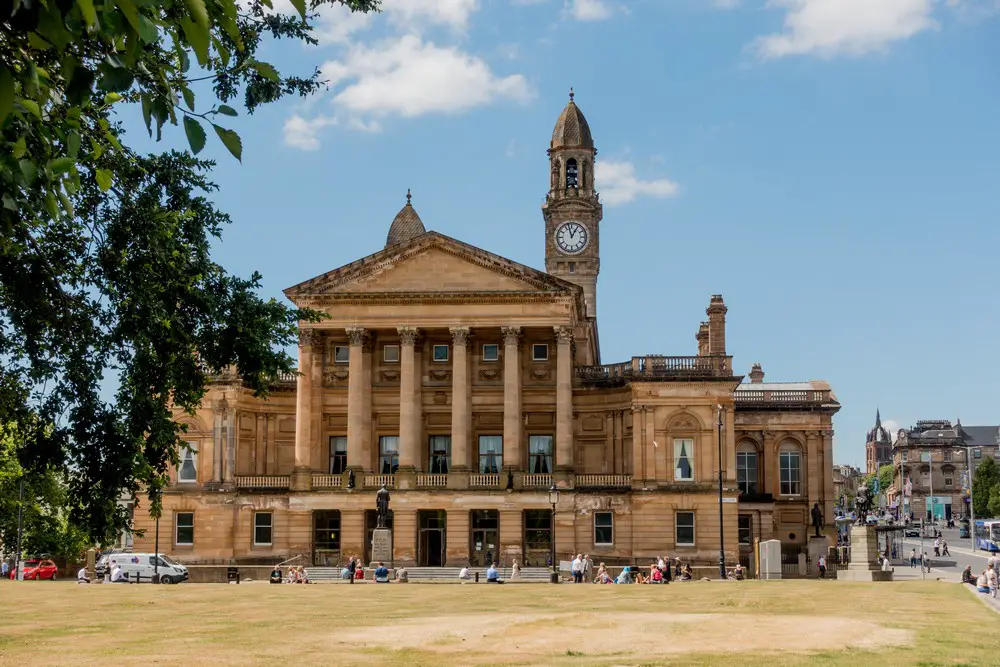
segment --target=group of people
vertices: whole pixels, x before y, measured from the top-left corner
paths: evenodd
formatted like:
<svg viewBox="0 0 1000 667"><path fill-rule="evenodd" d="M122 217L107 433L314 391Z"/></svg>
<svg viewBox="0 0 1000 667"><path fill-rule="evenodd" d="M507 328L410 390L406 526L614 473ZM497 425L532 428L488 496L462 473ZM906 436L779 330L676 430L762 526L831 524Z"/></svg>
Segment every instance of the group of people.
<svg viewBox="0 0 1000 667"><path fill-rule="evenodd" d="M612 577L604 563L600 563L592 581L595 584L669 584L672 580L685 581L694 579L694 574L690 564L682 564L679 558L674 559L673 563L661 556L656 562L649 565L649 574L644 574L642 570L629 566L625 566L617 577ZM738 566L739 571L738 579L743 577L742 566ZM582 581L590 582L590 577L584 574ZM589 556L587 556L584 562L589 562ZM573 581L577 581L576 575ZM587 573L586 569L581 571Z"/></svg>
<svg viewBox="0 0 1000 667"><path fill-rule="evenodd" d="M988 594L996 599L1000 585L1000 558L994 556L989 559L987 567L978 577L973 578L971 566L967 566L962 574L962 582L975 585L977 592Z"/></svg>
<svg viewBox="0 0 1000 667"><path fill-rule="evenodd" d="M276 565L270 574L269 581L272 584L290 583L288 584L306 584L310 583L308 572L303 566L290 566L288 570L287 578L284 577L280 566Z"/></svg>
<svg viewBox="0 0 1000 667"><path fill-rule="evenodd" d="M504 580L501 577L500 572L495 562L490 561L486 571L486 583L503 584ZM459 579L464 582L475 579L468 566L461 568L459 575ZM520 565L515 558L512 563L510 580L518 580L520 577Z"/></svg>

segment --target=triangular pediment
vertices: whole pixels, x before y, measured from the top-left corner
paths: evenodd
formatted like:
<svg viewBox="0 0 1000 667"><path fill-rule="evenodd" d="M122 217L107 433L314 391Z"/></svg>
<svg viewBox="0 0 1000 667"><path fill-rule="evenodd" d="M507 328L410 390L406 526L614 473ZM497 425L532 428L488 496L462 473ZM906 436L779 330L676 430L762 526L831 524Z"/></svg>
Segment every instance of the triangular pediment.
<svg viewBox="0 0 1000 667"><path fill-rule="evenodd" d="M284 292L290 298L340 294L376 294L437 293L441 294L546 292L555 294L579 292L577 286L537 270L434 232L428 232L412 240L389 247L379 252L290 288Z"/></svg>

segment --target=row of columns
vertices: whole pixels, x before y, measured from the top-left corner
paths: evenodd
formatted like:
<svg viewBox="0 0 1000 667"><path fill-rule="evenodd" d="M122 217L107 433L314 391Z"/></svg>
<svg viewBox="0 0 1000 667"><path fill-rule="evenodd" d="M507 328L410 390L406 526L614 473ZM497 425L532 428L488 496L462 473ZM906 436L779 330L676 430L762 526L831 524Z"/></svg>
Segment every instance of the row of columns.
<svg viewBox="0 0 1000 667"><path fill-rule="evenodd" d="M295 489L308 488L311 443L322 435L322 360L315 350L318 341L315 329L301 329L299 339L299 370L296 403L295 467L292 482ZM361 469L370 464L371 373L370 332L363 327L346 328L349 345L347 464L350 468ZM422 383L416 347L420 331L414 327L398 327L400 345L399 464L400 470L415 470L419 464L422 441ZM452 469L461 470L469 466L472 419L468 349L471 331L469 327L457 326L449 329L452 336L452 402L451 443ZM522 457L521 362L520 357L521 327L502 327L504 358L503 465L509 469L519 468ZM555 327L556 344L556 412L555 459L558 467L569 469L573 464L572 413L572 330L568 327Z"/></svg>

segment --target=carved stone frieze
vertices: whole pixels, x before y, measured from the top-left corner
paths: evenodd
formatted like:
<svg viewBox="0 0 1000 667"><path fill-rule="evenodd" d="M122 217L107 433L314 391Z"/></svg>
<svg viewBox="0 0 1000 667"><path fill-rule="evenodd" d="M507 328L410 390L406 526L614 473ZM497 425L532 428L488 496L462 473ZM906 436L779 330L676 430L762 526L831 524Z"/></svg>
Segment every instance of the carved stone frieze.
<svg viewBox="0 0 1000 667"><path fill-rule="evenodd" d="M497 380L500 376L500 370L495 368L488 368L479 370L479 375L481 379L489 381Z"/></svg>
<svg viewBox="0 0 1000 667"><path fill-rule="evenodd" d="M562 344L566 343L573 344L573 330L569 327L555 327L554 329L556 337L558 343Z"/></svg>
<svg viewBox="0 0 1000 667"><path fill-rule="evenodd" d="M432 369L429 371L429 375L432 380L439 381L445 381L450 379L452 374L450 370L440 369Z"/></svg>
<svg viewBox="0 0 1000 667"><path fill-rule="evenodd" d="M401 345L406 346L413 346L416 344L419 333L415 327L400 327L397 329L399 336Z"/></svg>
<svg viewBox="0 0 1000 667"><path fill-rule="evenodd" d="M551 370L546 368L536 368L531 370L531 375L533 379L541 381L548 380L551 378Z"/></svg>
<svg viewBox="0 0 1000 667"><path fill-rule="evenodd" d="M380 377L382 381L389 382L395 382L399 381L400 373L398 370L384 370L380 372Z"/></svg>
<svg viewBox="0 0 1000 667"><path fill-rule="evenodd" d="M439 391L434 394L433 398L433 402L438 405L443 405L447 404L447 392Z"/></svg>
<svg viewBox="0 0 1000 667"><path fill-rule="evenodd" d="M300 328L298 334L298 341L299 347L306 348L312 348L319 340L318 332L314 329L310 328Z"/></svg>
<svg viewBox="0 0 1000 667"><path fill-rule="evenodd" d="M505 346L519 346L521 339L521 328L516 326L501 327L501 332Z"/></svg>
<svg viewBox="0 0 1000 667"><path fill-rule="evenodd" d="M364 346L369 335L366 329L357 327L347 328L346 331L350 346Z"/></svg>
<svg viewBox="0 0 1000 667"><path fill-rule="evenodd" d="M452 337L453 346L465 346L468 344L470 336L470 327L453 327L449 329Z"/></svg>

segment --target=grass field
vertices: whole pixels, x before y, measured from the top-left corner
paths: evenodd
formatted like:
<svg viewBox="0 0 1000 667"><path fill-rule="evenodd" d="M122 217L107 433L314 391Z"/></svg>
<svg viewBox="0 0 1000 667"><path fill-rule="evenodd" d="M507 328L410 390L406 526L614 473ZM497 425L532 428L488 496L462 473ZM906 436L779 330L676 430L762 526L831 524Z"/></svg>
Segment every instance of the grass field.
<svg viewBox="0 0 1000 667"><path fill-rule="evenodd" d="M668 586L518 585L357 585L272 586L255 583L239 585L120 586L38 582L0 582L0 665L54 665L429 665L435 667L502 665L638 666L643 665L923 665L998 665L1000 654L999 618L956 584L928 583L853 584L830 581L790 581L782 582L693 582Z"/></svg>

